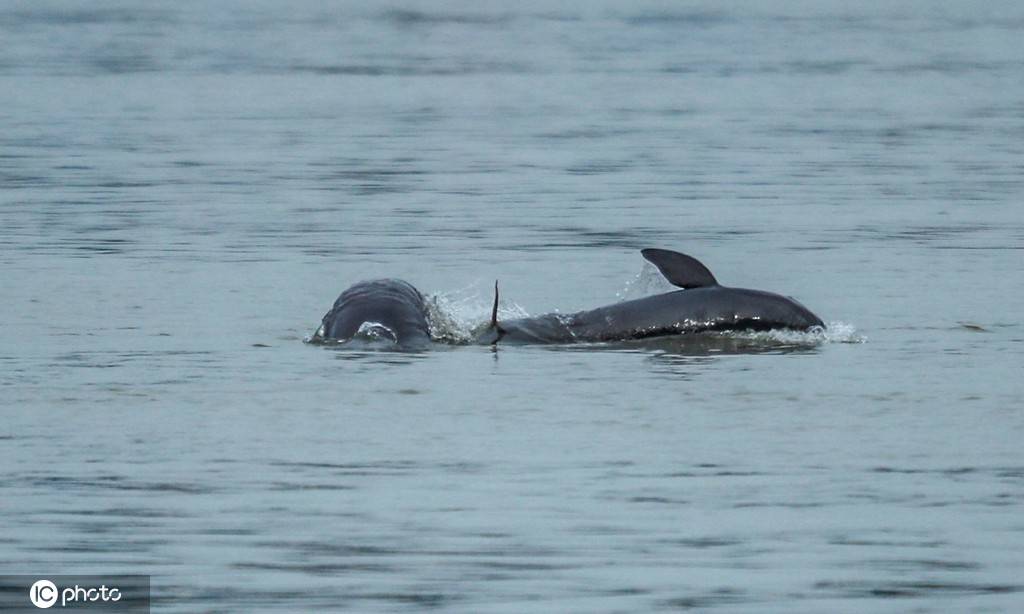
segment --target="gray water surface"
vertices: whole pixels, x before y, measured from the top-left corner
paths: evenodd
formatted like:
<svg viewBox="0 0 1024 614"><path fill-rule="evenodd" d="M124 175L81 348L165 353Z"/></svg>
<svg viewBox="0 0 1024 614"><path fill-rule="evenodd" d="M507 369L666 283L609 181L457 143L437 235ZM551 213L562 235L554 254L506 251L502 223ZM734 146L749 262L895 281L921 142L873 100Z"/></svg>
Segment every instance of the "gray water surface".
<svg viewBox="0 0 1024 614"><path fill-rule="evenodd" d="M158 612L283 611L625 612L682 610L807 612L1016 611L1024 609L1024 391L1021 381L1024 298L1024 10L1018 4L789 2L728 6L710 2L465 3L139 2L6 2L0 9L0 523L0 572L32 574L150 574ZM606 346L453 347L417 354L315 347L303 343L341 290L362 278L400 276L432 296L458 330L487 319L493 279L501 280L504 315L585 309L659 288L637 250L654 246L684 251L704 261L723 284L792 294L831 325L822 337L753 336Z"/></svg>

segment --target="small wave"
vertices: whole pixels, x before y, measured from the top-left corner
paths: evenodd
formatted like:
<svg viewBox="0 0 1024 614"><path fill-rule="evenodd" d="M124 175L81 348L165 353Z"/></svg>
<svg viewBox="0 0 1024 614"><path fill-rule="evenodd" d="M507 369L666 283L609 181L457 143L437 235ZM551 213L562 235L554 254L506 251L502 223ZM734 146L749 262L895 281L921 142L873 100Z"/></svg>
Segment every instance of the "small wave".
<svg viewBox="0 0 1024 614"><path fill-rule="evenodd" d="M769 344L804 345L815 345L829 343L866 343L866 338L857 332L855 326L849 323L838 321L827 322L826 328L815 327L806 331L802 331L786 329L773 329L765 331L728 331L718 332L713 334Z"/></svg>
<svg viewBox="0 0 1024 614"><path fill-rule="evenodd" d="M837 321L827 322L827 328L821 333L824 337L825 342L830 343L867 343L867 338L859 333L853 324Z"/></svg>
<svg viewBox="0 0 1024 614"><path fill-rule="evenodd" d="M323 324L321 323L313 333L303 337L303 343L315 345L323 345L325 342L325 329Z"/></svg>
<svg viewBox="0 0 1024 614"><path fill-rule="evenodd" d="M397 335L391 328L381 323L369 321L361 324L359 328L350 340L326 339L323 323L318 327L315 332L302 338L305 344L331 346L362 347L374 348L381 345L394 346L397 341Z"/></svg>
<svg viewBox="0 0 1024 614"><path fill-rule="evenodd" d="M361 338L370 341L385 341L393 343L398 341L397 334L389 327L381 323L368 321L361 324L355 335L355 338Z"/></svg>

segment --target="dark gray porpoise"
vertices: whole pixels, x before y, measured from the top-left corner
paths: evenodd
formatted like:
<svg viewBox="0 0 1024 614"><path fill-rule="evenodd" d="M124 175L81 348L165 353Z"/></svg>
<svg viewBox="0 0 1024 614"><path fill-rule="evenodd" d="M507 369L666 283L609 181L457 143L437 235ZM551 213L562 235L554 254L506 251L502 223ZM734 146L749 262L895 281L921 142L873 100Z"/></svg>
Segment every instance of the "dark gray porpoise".
<svg viewBox="0 0 1024 614"><path fill-rule="evenodd" d="M721 286L705 266L690 256L668 250L644 249L641 254L659 269L668 281L684 289L565 315L555 314L497 322L497 295L491 324L475 338L476 343L561 343L623 340L709 331L786 329L805 330L824 326L823 321L794 299L763 291ZM404 349L420 349L431 343L423 297L412 285L400 280L384 279L357 283L342 293L324 318L312 341L317 342L363 338L389 341Z"/></svg>
<svg viewBox="0 0 1024 614"><path fill-rule="evenodd" d="M497 322L479 340L483 342L558 343L625 340L704 331L785 329L808 330L814 327L824 327L823 321L794 299L763 291L720 286L705 266L690 256L668 250L646 249L641 252L673 284L684 289L566 315L554 314Z"/></svg>
<svg viewBox="0 0 1024 614"><path fill-rule="evenodd" d="M403 348L412 349L426 347L431 342L426 316L426 309L423 297L417 289L407 282L393 279L383 279L359 282L346 290L338 297L331 310L323 317L321 326L313 337L313 342L334 341L347 341L359 336L390 341Z"/></svg>

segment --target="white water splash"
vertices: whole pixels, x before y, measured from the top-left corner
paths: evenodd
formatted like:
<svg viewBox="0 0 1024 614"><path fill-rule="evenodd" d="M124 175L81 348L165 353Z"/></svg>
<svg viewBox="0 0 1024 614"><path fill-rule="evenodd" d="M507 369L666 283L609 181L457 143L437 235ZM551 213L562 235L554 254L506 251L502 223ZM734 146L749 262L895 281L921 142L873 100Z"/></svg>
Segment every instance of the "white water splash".
<svg viewBox="0 0 1024 614"><path fill-rule="evenodd" d="M853 324L836 321L827 323L827 329L822 333L827 343L867 343L867 338L859 333Z"/></svg>
<svg viewBox="0 0 1024 614"><path fill-rule="evenodd" d="M741 339L772 344L801 345L814 345L830 343L864 343L868 340L856 331L855 326L849 323L835 321L828 322L825 329L815 327L810 330L804 331L785 329L775 329L764 331L727 331L714 334Z"/></svg>
<svg viewBox="0 0 1024 614"><path fill-rule="evenodd" d="M620 301L632 300L648 296L672 291L678 289L666 280L657 268L646 261L641 271L628 281L620 292L616 293L616 297Z"/></svg>
<svg viewBox="0 0 1024 614"><path fill-rule="evenodd" d="M482 328L489 325L493 303L493 289L481 290L481 284L475 284L457 290L426 295L427 318L430 335L436 341L457 344L466 344L471 342ZM500 320L528 317L529 313L518 304L507 300L499 300L498 316Z"/></svg>
<svg viewBox="0 0 1024 614"><path fill-rule="evenodd" d="M324 324L321 323L316 330L312 333L303 337L303 343L310 344L320 344L324 342L325 329Z"/></svg>
<svg viewBox="0 0 1024 614"><path fill-rule="evenodd" d="M369 341L378 341L397 342L398 336L391 328L381 323L372 321L367 321L362 323L353 338L361 339Z"/></svg>

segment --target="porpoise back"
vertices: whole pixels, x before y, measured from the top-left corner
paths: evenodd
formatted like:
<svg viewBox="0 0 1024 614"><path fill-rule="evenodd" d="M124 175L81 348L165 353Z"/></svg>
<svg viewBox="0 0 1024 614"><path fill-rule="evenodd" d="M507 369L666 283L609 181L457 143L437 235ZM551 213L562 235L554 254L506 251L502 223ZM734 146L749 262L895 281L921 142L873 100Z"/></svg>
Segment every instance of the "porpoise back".
<svg viewBox="0 0 1024 614"><path fill-rule="evenodd" d="M766 291L721 286L707 267L691 256L664 249L643 249L642 256L655 265L669 282L683 289L570 314L549 314L500 322L493 321L490 329L480 338L480 342L561 343L585 341L611 341L710 331L787 329L808 330L814 327L825 327L822 320L794 299Z"/></svg>

